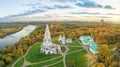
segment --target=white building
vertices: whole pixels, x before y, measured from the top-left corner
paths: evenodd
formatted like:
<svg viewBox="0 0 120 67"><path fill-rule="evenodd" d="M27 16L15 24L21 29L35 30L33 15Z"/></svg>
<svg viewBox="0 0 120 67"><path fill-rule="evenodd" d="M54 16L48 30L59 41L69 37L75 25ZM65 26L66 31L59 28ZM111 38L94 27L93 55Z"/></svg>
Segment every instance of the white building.
<svg viewBox="0 0 120 67"><path fill-rule="evenodd" d="M67 44L72 43L72 39L68 38L67 40L66 38L66 43L69 43Z"/></svg>
<svg viewBox="0 0 120 67"><path fill-rule="evenodd" d="M60 35L58 39L58 41L62 43L63 44L67 43L66 42L65 35Z"/></svg>
<svg viewBox="0 0 120 67"><path fill-rule="evenodd" d="M42 42L40 53L51 54L57 54L61 52L61 48L60 45L53 44L51 38L49 28L47 24L46 26L46 30L44 35L43 44Z"/></svg>

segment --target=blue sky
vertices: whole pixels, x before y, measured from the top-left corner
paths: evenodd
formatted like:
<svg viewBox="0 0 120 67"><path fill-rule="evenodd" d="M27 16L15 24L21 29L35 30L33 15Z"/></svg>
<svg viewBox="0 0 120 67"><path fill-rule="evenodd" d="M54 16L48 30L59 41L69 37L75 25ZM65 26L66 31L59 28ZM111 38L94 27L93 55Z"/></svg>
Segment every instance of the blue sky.
<svg viewBox="0 0 120 67"><path fill-rule="evenodd" d="M59 20L57 21L64 20L81 20L79 21L83 20L96 21L102 19L118 22L120 21L120 8L117 6L120 6L120 0L0 0L0 19L1 23L3 21L42 21Z"/></svg>

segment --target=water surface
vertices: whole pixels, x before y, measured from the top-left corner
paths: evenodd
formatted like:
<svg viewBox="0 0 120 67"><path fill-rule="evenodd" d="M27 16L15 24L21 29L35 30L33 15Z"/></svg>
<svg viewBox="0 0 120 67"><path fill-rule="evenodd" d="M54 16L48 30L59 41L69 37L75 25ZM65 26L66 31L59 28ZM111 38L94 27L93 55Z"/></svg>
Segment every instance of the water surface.
<svg viewBox="0 0 120 67"><path fill-rule="evenodd" d="M0 38L0 50L6 46L9 45L13 45L17 42L23 37L27 36L28 35L34 30L36 26L32 25L29 25L25 27L20 31L16 33L9 35L6 36L2 38Z"/></svg>

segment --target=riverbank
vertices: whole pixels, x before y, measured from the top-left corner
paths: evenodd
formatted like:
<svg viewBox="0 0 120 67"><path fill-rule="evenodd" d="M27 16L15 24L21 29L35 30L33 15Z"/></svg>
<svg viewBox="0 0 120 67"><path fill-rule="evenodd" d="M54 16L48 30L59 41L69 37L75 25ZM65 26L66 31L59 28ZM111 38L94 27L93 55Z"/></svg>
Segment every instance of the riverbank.
<svg viewBox="0 0 120 67"><path fill-rule="evenodd" d="M31 25L27 25L29 26L26 26L21 30L13 34L8 35L2 38L0 38L0 50L6 46L15 44L17 42L23 37L27 36L28 35L34 30L36 26Z"/></svg>
<svg viewBox="0 0 120 67"><path fill-rule="evenodd" d="M22 25L20 26L10 27L4 28L4 27L0 29L0 38L2 38L6 36L17 32L23 29L25 27Z"/></svg>

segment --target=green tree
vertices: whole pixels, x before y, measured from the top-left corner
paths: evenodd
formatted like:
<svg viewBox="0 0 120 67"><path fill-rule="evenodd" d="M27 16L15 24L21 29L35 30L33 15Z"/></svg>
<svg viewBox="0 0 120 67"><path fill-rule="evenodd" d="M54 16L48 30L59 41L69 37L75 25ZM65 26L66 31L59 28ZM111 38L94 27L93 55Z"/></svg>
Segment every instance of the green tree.
<svg viewBox="0 0 120 67"><path fill-rule="evenodd" d="M12 58L10 56L6 56L5 60L7 63L11 63L12 62Z"/></svg>
<svg viewBox="0 0 120 67"><path fill-rule="evenodd" d="M108 46L104 44L105 45L100 45L98 51L98 57L103 58L105 58L109 52L109 50Z"/></svg>
<svg viewBox="0 0 120 67"><path fill-rule="evenodd" d="M92 67L105 67L103 63L96 63L95 66Z"/></svg>
<svg viewBox="0 0 120 67"><path fill-rule="evenodd" d="M0 60L0 67L3 67L5 64L3 60Z"/></svg>

